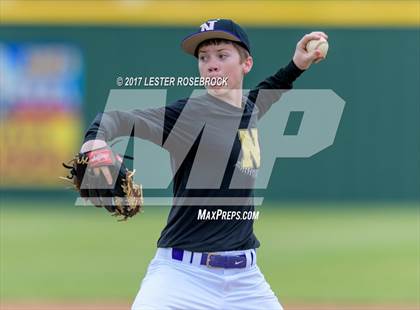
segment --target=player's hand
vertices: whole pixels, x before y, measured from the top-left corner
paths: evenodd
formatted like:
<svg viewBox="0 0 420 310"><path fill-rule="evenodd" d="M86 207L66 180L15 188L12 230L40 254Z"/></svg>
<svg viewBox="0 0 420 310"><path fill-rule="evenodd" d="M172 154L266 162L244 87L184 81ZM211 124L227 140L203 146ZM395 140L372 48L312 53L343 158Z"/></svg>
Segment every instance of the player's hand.
<svg viewBox="0 0 420 310"><path fill-rule="evenodd" d="M81 148L81 153L85 153L98 149L103 148L107 146L106 142L102 140L91 140L84 143ZM100 166L102 167L93 168L93 171L96 176L98 176L102 173L105 178L108 185L112 185L113 184L113 180L112 175L108 166Z"/></svg>
<svg viewBox="0 0 420 310"><path fill-rule="evenodd" d="M108 166L101 166L103 167L95 168L94 167L93 171L96 176L98 176L102 173L106 180L108 185L112 185L113 181L113 179L110 170Z"/></svg>
<svg viewBox="0 0 420 310"><path fill-rule="evenodd" d="M318 50L315 50L311 52L307 52L306 47L307 43L312 40L317 40L323 37L327 40L328 36L323 32L319 31L315 31L310 33L303 36L301 40L297 43L295 52L293 57L293 61L298 68L302 70L308 69L312 63L317 63L324 59L324 58Z"/></svg>

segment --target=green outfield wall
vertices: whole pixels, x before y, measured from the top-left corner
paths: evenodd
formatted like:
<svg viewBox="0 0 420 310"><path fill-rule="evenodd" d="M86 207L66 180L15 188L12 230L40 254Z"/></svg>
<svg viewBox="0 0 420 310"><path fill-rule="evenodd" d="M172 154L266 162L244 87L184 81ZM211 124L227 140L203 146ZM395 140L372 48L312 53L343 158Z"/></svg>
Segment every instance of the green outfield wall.
<svg viewBox="0 0 420 310"><path fill-rule="evenodd" d="M354 200L420 200L420 87L419 69L420 41L419 28L350 28L321 28L329 34L330 50L326 61L313 67L294 84L297 89L333 89L346 103L341 122L333 145L308 159L277 159L266 196L273 199ZM85 96L83 105L85 126L97 113L102 111L110 90L116 88L116 77L121 76L197 76L197 67L195 59L183 53L180 48L180 40L194 29L190 27L113 26L25 26L4 25L0 29L0 43L32 42L37 43L47 42L73 44L82 50L85 72ZM249 88L291 60L297 40L304 34L316 28L286 28L246 27L251 41L254 59L254 68L245 81L245 87ZM168 102L188 96L192 89L186 88L168 88Z"/></svg>

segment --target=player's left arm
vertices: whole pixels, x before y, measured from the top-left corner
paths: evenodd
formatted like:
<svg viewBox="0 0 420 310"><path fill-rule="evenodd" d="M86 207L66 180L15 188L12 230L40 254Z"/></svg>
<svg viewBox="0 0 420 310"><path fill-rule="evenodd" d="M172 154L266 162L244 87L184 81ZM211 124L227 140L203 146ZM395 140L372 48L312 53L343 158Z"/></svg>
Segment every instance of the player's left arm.
<svg viewBox="0 0 420 310"><path fill-rule="evenodd" d="M255 103L259 109L259 118L261 118L268 110L274 102L278 101L284 92L293 88L293 82L306 70L314 63L317 63L325 58L320 52L319 50L307 51L306 46L309 41L323 38L327 40L329 38L324 32L317 31L304 35L299 41L296 46L295 52L292 59L289 64L279 70L273 75L265 79L249 92L248 99ZM274 91L265 92L259 97L260 90L265 90L265 89Z"/></svg>

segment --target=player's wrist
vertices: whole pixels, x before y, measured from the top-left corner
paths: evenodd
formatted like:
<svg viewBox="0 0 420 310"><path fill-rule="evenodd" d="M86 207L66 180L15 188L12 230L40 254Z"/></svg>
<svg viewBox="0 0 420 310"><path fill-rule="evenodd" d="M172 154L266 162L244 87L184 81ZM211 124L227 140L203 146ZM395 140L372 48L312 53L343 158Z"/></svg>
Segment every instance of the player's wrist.
<svg viewBox="0 0 420 310"><path fill-rule="evenodd" d="M292 71L297 73L300 74L304 72L305 70L306 69L301 69L296 63L294 59L292 59L288 65L288 66Z"/></svg>
<svg viewBox="0 0 420 310"><path fill-rule="evenodd" d="M292 59L293 64L294 64L297 69L303 72L304 71L309 68L309 63L303 59L301 59L298 55L294 55L294 57Z"/></svg>
<svg viewBox="0 0 420 310"><path fill-rule="evenodd" d="M104 140L100 140L96 139L94 140L90 140L85 142L82 146L80 151L81 153L85 153L90 151L102 148L107 146L107 144Z"/></svg>
<svg viewBox="0 0 420 310"><path fill-rule="evenodd" d="M305 70L299 68L296 64L293 59L286 65L286 66L282 68L282 73L288 83L293 83Z"/></svg>

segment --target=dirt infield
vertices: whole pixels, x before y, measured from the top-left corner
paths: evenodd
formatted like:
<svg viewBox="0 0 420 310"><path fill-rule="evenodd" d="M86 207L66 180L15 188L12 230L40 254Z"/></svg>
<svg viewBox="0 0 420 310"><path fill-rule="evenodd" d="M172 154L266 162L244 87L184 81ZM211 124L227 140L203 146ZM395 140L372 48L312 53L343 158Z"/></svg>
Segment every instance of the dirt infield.
<svg viewBox="0 0 420 310"><path fill-rule="evenodd" d="M111 304L88 304L78 303L56 304L48 303L44 304L40 303L35 304L21 303L22 304L17 303L13 304L1 304L1 310L126 310L130 309L130 304ZM285 304L284 306L285 310L418 310L419 306L386 305L348 305L344 306L336 305L291 305Z"/></svg>

